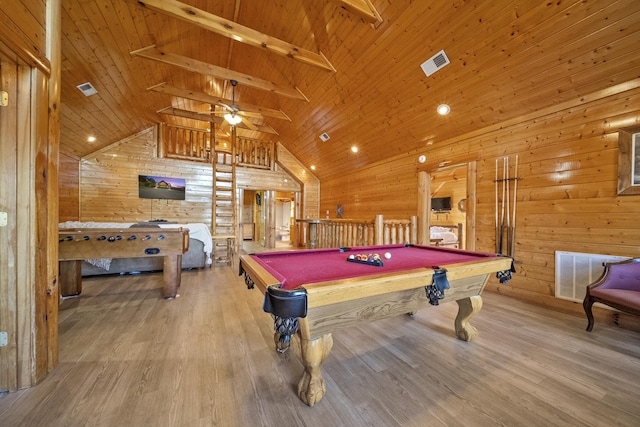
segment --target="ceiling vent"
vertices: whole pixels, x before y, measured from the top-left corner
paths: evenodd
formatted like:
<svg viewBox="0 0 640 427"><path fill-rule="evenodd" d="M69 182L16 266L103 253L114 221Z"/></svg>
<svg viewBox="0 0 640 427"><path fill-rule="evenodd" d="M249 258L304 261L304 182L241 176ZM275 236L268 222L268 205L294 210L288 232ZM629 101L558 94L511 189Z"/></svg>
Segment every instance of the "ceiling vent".
<svg viewBox="0 0 640 427"><path fill-rule="evenodd" d="M441 51L420 65L422 69L427 76L429 76L450 63L450 62L444 50Z"/></svg>
<svg viewBox="0 0 640 427"><path fill-rule="evenodd" d="M93 95L97 93L97 91L90 82L87 82L77 86L77 87L86 97Z"/></svg>
<svg viewBox="0 0 640 427"><path fill-rule="evenodd" d="M327 132L323 133L318 137L324 142L329 141L330 137Z"/></svg>

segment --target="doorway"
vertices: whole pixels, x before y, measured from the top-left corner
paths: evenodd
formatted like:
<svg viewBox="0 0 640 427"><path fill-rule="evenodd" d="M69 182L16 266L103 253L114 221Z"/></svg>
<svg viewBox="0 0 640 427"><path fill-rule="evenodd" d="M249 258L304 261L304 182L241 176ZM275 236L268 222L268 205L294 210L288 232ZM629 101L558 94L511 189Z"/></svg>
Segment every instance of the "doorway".
<svg viewBox="0 0 640 427"><path fill-rule="evenodd" d="M427 245L431 238L431 226L445 227L452 231L457 228L459 237L457 246L462 249L475 250L475 244L476 170L476 161L428 171L419 172L419 186L418 191L419 201L418 212L420 241ZM447 209L431 210L432 198L449 198Z"/></svg>
<svg viewBox="0 0 640 427"><path fill-rule="evenodd" d="M273 248L282 249L292 248L295 235L296 200L297 192L284 192L269 190L253 190L245 189L241 191L240 217L240 226L243 239L242 245L246 252L255 252Z"/></svg>
<svg viewBox="0 0 640 427"><path fill-rule="evenodd" d="M467 165L460 165L454 167L436 170L430 173L431 183L430 226L430 239L441 238L440 245L463 249L465 248L466 210L467 188Z"/></svg>
<svg viewBox="0 0 640 427"><path fill-rule="evenodd" d="M295 193L281 192L276 192L275 213L275 246L278 248L288 248L292 247L293 226L295 223Z"/></svg>

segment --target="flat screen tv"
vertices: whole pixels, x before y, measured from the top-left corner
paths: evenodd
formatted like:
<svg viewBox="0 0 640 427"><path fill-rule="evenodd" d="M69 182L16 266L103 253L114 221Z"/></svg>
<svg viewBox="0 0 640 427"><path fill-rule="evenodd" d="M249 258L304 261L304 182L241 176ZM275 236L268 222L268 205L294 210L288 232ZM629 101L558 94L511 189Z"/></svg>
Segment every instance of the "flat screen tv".
<svg viewBox="0 0 640 427"><path fill-rule="evenodd" d="M437 197L431 199L431 210L434 211L448 211L452 209L451 201L451 197Z"/></svg>
<svg viewBox="0 0 640 427"><path fill-rule="evenodd" d="M186 184L185 179L145 175L139 175L138 185L139 191L139 198L163 199L180 200L185 200L185 194Z"/></svg>

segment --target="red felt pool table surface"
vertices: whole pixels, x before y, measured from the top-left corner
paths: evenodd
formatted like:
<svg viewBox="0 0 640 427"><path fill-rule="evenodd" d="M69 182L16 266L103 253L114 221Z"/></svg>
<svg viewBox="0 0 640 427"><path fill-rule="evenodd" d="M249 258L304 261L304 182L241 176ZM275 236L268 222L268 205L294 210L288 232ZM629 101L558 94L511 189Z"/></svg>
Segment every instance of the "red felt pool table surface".
<svg viewBox="0 0 640 427"><path fill-rule="evenodd" d="M431 246L384 245L380 246L353 247L343 252L339 248L295 251L287 251L255 254L251 256L281 283L282 289L294 289L302 285L307 284L409 270L423 267L430 268L439 267L444 269L448 265L495 257L498 255ZM375 253L379 254L383 262L383 266L368 265L347 261L349 255L362 254L366 255ZM390 260L383 257L387 251L391 254Z"/></svg>

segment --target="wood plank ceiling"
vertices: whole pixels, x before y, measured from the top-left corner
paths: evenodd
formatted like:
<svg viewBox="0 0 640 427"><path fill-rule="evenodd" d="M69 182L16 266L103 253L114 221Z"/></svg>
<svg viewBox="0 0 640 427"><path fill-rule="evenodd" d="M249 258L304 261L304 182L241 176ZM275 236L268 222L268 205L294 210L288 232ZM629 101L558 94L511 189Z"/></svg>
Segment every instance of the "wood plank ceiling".
<svg viewBox="0 0 640 427"><path fill-rule="evenodd" d="M430 145L598 91L640 77L640 3L636 0L570 0L564 1L506 0L497 1L324 0L148 0L62 0L63 9L61 152L74 156L83 156L161 122L206 129L208 123L191 119L194 113L209 116L210 101L228 103L232 96L231 78L239 81L235 93L236 103L242 110L263 111L248 118L237 133L249 137L282 142L306 166L316 165L316 174L323 180L392 156L423 148L427 154ZM420 64L443 49L452 62L427 78ZM76 86L91 81L98 93L86 98ZM448 116L438 116L436 106L446 102L453 110ZM318 137L325 132L331 137L326 143ZM96 136L96 142L86 142L89 135ZM356 155L349 150L354 145L360 149Z"/></svg>

